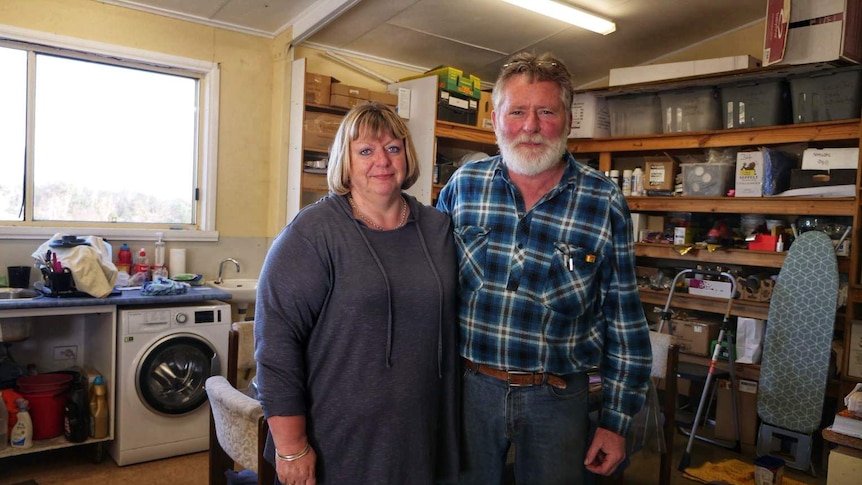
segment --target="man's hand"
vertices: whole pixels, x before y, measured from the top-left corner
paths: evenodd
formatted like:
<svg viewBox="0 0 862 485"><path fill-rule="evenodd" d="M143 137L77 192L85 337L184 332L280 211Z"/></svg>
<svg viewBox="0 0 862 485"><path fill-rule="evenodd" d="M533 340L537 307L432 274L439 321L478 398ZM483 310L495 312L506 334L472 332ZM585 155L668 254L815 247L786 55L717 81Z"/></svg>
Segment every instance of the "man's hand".
<svg viewBox="0 0 862 485"><path fill-rule="evenodd" d="M594 436L586 455L585 462L586 469L595 474L607 476L611 475L626 457L625 446L625 438L604 428L598 428Z"/></svg>

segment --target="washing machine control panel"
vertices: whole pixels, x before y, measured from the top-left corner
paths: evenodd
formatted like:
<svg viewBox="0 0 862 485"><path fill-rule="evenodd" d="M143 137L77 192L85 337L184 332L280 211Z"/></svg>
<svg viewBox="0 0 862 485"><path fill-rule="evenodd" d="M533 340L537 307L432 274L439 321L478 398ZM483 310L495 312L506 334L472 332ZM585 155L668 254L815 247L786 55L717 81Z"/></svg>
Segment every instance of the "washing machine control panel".
<svg viewBox="0 0 862 485"><path fill-rule="evenodd" d="M144 308L124 311L125 334L150 333L161 332L174 327L199 326L229 323L231 317L230 306L219 302L219 304L192 306L182 306L158 308Z"/></svg>

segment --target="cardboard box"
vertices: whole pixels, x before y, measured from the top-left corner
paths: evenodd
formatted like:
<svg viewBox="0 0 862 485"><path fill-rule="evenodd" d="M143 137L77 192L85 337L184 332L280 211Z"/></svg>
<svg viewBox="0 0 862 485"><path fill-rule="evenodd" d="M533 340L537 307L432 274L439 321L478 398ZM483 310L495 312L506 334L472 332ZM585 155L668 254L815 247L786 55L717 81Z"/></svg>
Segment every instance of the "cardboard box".
<svg viewBox="0 0 862 485"><path fill-rule="evenodd" d="M762 148L758 151L737 153L737 160L735 174L735 190L734 195L738 197L757 197L777 195L790 187L791 172L796 162L788 154L769 148Z"/></svg>
<svg viewBox="0 0 862 485"><path fill-rule="evenodd" d="M805 170L821 170L844 169L856 169L859 164L859 147L852 147L850 148L828 148L822 149L808 148L803 151L803 156L801 168Z"/></svg>
<svg viewBox="0 0 862 485"><path fill-rule="evenodd" d="M862 378L862 320L853 320L849 336L844 338L850 338L849 352L846 358L847 362L847 369L846 376L856 378Z"/></svg>
<svg viewBox="0 0 862 485"><path fill-rule="evenodd" d="M339 127L342 120L342 116L325 113L312 112L306 111L303 126L303 148L307 149L328 152L334 140L335 135Z"/></svg>
<svg viewBox="0 0 862 485"><path fill-rule="evenodd" d="M673 334L676 338L677 343L680 347L680 351L684 353L703 356L709 356L709 353L711 341L717 339L721 325L720 321L690 320L672 319L673 330Z"/></svg>
<svg viewBox="0 0 862 485"><path fill-rule="evenodd" d="M476 126L480 128L493 129L492 115L493 107L491 96L491 92L482 91L478 105Z"/></svg>
<svg viewBox="0 0 862 485"><path fill-rule="evenodd" d="M331 84L340 82L338 80L326 75L311 73L305 73L305 102L311 104L328 105L331 93Z"/></svg>
<svg viewBox="0 0 862 485"><path fill-rule="evenodd" d="M334 94L330 95L330 105L336 107L351 108L362 103L368 102L368 100L366 99L357 98Z"/></svg>
<svg viewBox="0 0 862 485"><path fill-rule="evenodd" d="M646 178L645 190L673 190L675 185L676 176L679 171L679 165L677 160L669 157L644 157Z"/></svg>
<svg viewBox="0 0 862 485"><path fill-rule="evenodd" d="M693 279L686 279L689 294L693 295L727 299L731 297L732 283L725 281L705 280L691 278Z"/></svg>
<svg viewBox="0 0 862 485"><path fill-rule="evenodd" d="M744 55L688 61L609 69L609 86L615 86L702 75L714 73L755 68L761 66L760 59Z"/></svg>
<svg viewBox="0 0 862 485"><path fill-rule="evenodd" d="M571 109L572 113L572 126L568 138L585 138L610 137L610 116L607 102L605 98L591 93L578 93L574 95Z"/></svg>
<svg viewBox="0 0 862 485"><path fill-rule="evenodd" d="M783 10L783 1L769 0L767 7L767 13L764 46L764 67L775 63L786 64L805 64L819 62L841 61L859 63L862 59L862 37L859 32L862 27L862 0L791 0L789 16Z"/></svg>
<svg viewBox="0 0 862 485"><path fill-rule="evenodd" d="M347 97L358 98L364 100L369 100L369 89L339 83L331 85L331 95L338 95Z"/></svg>
<svg viewBox="0 0 862 485"><path fill-rule="evenodd" d="M369 94L368 99L373 102L376 102L391 106L397 106L398 102L398 95L389 93L369 90Z"/></svg>
<svg viewBox="0 0 862 485"><path fill-rule="evenodd" d="M839 446L830 450L828 460L827 485L845 485L857 482L862 474L862 457L859 451L852 448Z"/></svg>
<svg viewBox="0 0 862 485"><path fill-rule="evenodd" d="M738 411L741 443L748 445L755 445L757 432L757 400L758 382L737 378L738 401L737 406ZM715 438L726 440L734 440L735 434L733 425L732 402L732 392L730 381L725 379L719 379L718 384L716 410Z"/></svg>
<svg viewBox="0 0 862 485"><path fill-rule="evenodd" d="M746 278L741 276L737 278L737 287L740 299L751 301L760 301L767 302L770 300L775 281L770 278L762 278L757 276Z"/></svg>

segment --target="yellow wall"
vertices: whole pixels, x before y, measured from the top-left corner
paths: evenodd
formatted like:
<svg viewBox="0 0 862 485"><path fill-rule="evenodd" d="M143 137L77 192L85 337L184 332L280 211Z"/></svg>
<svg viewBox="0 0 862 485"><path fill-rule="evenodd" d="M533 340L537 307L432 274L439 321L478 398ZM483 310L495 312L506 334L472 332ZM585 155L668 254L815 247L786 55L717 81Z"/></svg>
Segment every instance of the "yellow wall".
<svg viewBox="0 0 862 485"><path fill-rule="evenodd" d="M221 76L218 164L218 191L216 228L222 236L260 237L270 234L267 229L267 210L269 206L271 149L274 69L271 49L275 43L270 39L202 25L106 4L93 0L0 0L0 23L17 27L139 49L219 63Z"/></svg>

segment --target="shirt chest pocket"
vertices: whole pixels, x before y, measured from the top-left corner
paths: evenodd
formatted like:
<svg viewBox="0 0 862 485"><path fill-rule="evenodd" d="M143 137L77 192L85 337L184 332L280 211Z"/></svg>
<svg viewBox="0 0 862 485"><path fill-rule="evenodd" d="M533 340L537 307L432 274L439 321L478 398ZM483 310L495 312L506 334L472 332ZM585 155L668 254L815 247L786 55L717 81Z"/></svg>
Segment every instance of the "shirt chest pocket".
<svg viewBox="0 0 862 485"><path fill-rule="evenodd" d="M549 268L547 281L543 295L543 305L557 312L573 316L581 315L592 305L600 285L600 270L604 258L602 254L591 251L585 248L557 241L554 245L553 257Z"/></svg>
<svg viewBox="0 0 862 485"><path fill-rule="evenodd" d="M455 229L455 238L459 259L459 284L464 288L475 290L481 288L484 277L484 269L487 257L489 229L479 226L462 226Z"/></svg>

